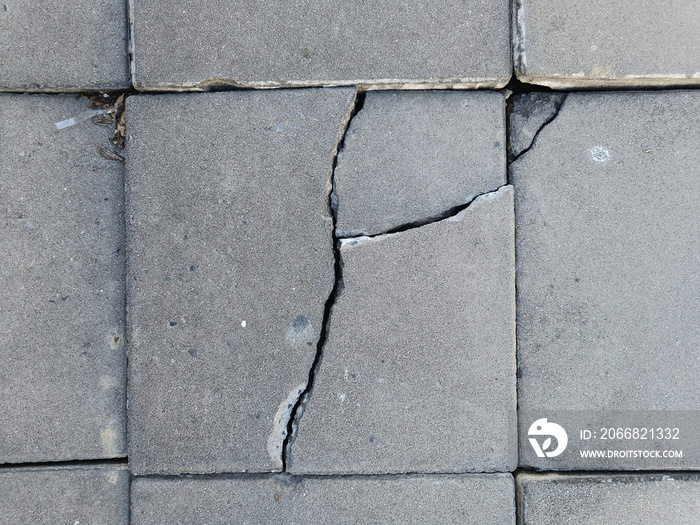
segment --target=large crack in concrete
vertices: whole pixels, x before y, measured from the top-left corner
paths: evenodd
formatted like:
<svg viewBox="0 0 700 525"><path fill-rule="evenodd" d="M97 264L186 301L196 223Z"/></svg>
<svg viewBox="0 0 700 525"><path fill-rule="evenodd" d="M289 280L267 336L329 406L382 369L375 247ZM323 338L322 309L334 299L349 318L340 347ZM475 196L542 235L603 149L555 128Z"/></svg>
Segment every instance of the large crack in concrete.
<svg viewBox="0 0 700 525"><path fill-rule="evenodd" d="M310 368L308 378L303 390L298 396L289 414L287 430L282 449L282 471L286 473L288 460L295 437L298 423L313 391L314 381L321 362L324 348L328 337L330 321L334 306L343 289L343 275L340 251L340 241L336 234L337 217L335 209L331 203L335 181L335 172L337 165L338 155L344 147L346 135L352 120L361 110L364 104L365 94L358 92L353 103L341 124L330 164L326 192L327 212L332 220L332 237L334 261L334 284L325 304L320 335L318 339L315 358Z"/></svg>
<svg viewBox="0 0 700 525"><path fill-rule="evenodd" d="M513 96L509 102L509 107L507 128L508 144L508 165L512 164L534 147L542 130L555 120L561 111L567 99L568 93L533 92Z"/></svg>

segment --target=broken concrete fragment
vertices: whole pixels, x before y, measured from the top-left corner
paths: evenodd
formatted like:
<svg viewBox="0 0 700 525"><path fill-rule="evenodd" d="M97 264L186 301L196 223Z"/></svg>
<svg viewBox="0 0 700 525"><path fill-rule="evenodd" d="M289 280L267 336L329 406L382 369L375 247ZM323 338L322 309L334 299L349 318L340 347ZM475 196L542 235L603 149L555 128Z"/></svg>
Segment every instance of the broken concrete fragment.
<svg viewBox="0 0 700 525"><path fill-rule="evenodd" d="M50 91L54 92L111 90L128 89L131 85L127 44L128 32L127 0L64 0L59 3L49 3L39 6L35 0L6 0L0 7L0 91Z"/></svg>
<svg viewBox="0 0 700 525"><path fill-rule="evenodd" d="M592 0L585 2L566 0L518 0L513 3L516 10L514 31L515 41L515 71L520 80L557 89L583 87L619 87L700 85L700 18L697 14L697 4L692 0L680 0L671 4L654 0L641 0L634 2L623 0Z"/></svg>
<svg viewBox="0 0 700 525"><path fill-rule="evenodd" d="M314 362L326 301L335 282L332 225L328 212L328 187L332 160L353 106L355 90L342 88L265 92L235 92L158 96L135 96L128 98L128 150L127 167L129 241L130 388L130 462L134 473L167 472L255 472L280 470L289 406L294 404Z"/></svg>
<svg viewBox="0 0 700 525"><path fill-rule="evenodd" d="M1 522L10 524L47 523L125 525L129 524L129 472L126 467L108 466L84 466L75 467L12 468L0 470L0 479L2 511Z"/></svg>
<svg viewBox="0 0 700 525"><path fill-rule="evenodd" d="M455 217L407 231L358 241L347 239L340 248L344 287L331 313L329 333L310 398L300 419L288 462L290 473L364 473L510 471L516 465L515 426L514 272L512 187L508 186L478 199Z"/></svg>
<svg viewBox="0 0 700 525"><path fill-rule="evenodd" d="M508 101L509 110L508 121L509 142L508 147L508 161L510 162L530 148L535 138L542 128L555 118L560 107L566 97L566 93L536 92L512 95Z"/></svg>
<svg viewBox="0 0 700 525"><path fill-rule="evenodd" d="M700 180L696 175L700 159L700 93L693 91L570 94L555 120L542 130L534 147L509 166L516 193L518 305L519 401L520 410L599 411L700 411L697 383L700 367L696 352L700 345L700 277L698 262L700 231L697 227L700 198ZM548 460L547 469L586 469L591 467L572 447L570 452ZM626 463L607 461L606 470L642 468L643 462L632 459ZM698 468L697 458L686 456L672 468ZM527 443L528 420L521 429L521 441ZM657 462L658 468L671 468L670 463Z"/></svg>
<svg viewBox="0 0 700 525"><path fill-rule="evenodd" d="M126 454L126 422L125 405L126 373L124 285L123 166L98 156L94 143L108 143L109 129L88 122L58 131L54 123L87 110L87 101L68 96L0 94L0 180L4 181L0 197L0 252L5 263L0 269L0 332L2 336L3 363L0 367L0 463L42 462L121 457Z"/></svg>
<svg viewBox="0 0 700 525"><path fill-rule="evenodd" d="M285 476L239 479L172 478L168 479L136 478L132 485L132 524L137 525L204 522L213 525L236 523L267 523L388 524L453 524L478 523L482 525L515 525L515 512L513 479L510 474L487 475L329 478L325 479Z"/></svg>
<svg viewBox="0 0 700 525"><path fill-rule="evenodd" d="M551 474L541 475L519 474L516 479L517 487L520 494L520 506L518 510L523 525L591 525L603 523L611 525L625 525L633 523L641 525L655 525L661 522L676 525L696 525L700 514L700 475L555 475Z"/></svg>
<svg viewBox="0 0 700 525"><path fill-rule="evenodd" d="M247 87L346 85L377 84L388 87L440 86L503 87L512 73L509 0L447 0L439 3L421 2L408 5L399 0L370 0L341 4L326 1L230 3L208 0L200 1L196 7L183 6L179 0L140 0L132 3L131 15L134 86L138 89L155 90L170 89L203 90L218 86Z"/></svg>
<svg viewBox="0 0 700 525"><path fill-rule="evenodd" d="M506 183L504 98L501 94L490 92L375 92L367 92L363 108L352 120L337 162L333 202L337 212L336 236L347 237L384 233L404 225L432 219L457 206L464 205L478 195L495 190Z"/></svg>

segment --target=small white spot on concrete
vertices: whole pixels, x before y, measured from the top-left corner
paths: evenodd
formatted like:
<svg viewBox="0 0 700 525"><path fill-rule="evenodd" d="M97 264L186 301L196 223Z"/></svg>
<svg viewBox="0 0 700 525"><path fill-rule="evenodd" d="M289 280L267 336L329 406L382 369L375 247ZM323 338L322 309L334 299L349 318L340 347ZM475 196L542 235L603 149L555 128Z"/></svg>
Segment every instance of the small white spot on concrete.
<svg viewBox="0 0 700 525"><path fill-rule="evenodd" d="M244 329L245 328L247 324L245 320L244 319L241 323L241 325Z"/></svg>
<svg viewBox="0 0 700 525"><path fill-rule="evenodd" d="M610 151L604 147L599 145L597 145L592 148L589 151L591 158L594 162L602 163L606 163L611 159Z"/></svg>
<svg viewBox="0 0 700 525"><path fill-rule="evenodd" d="M282 467L282 452L285 438L287 437L288 424L292 409L296 404L300 396L306 388L308 383L304 382L291 391L285 400L279 406L273 420L273 430L268 439L267 447L269 456L278 467Z"/></svg>
<svg viewBox="0 0 700 525"><path fill-rule="evenodd" d="M338 393L337 395L340 403L344 403L346 399L346 394L344 393Z"/></svg>
<svg viewBox="0 0 700 525"><path fill-rule="evenodd" d="M104 452L108 455L115 455L117 451L116 450L116 440L117 436L114 427L114 420L109 419L108 427L101 431L100 434L102 445Z"/></svg>

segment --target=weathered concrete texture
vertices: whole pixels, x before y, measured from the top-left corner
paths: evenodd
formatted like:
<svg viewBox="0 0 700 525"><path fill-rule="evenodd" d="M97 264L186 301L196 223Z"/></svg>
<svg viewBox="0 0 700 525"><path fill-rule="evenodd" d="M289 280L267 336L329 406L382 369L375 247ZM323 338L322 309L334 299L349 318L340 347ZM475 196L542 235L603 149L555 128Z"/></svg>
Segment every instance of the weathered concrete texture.
<svg viewBox="0 0 700 525"><path fill-rule="evenodd" d="M355 95L354 89L318 89L270 92L226 92L211 94L129 97L127 106L128 126L129 317L131 330L130 389L130 462L135 473L170 472L280 471L281 452L290 410L306 383L320 333L325 303L334 284L334 259L328 193L332 158L350 114Z"/></svg>
<svg viewBox="0 0 700 525"><path fill-rule="evenodd" d="M95 143L108 145L109 129L88 122L58 131L54 123L88 110L86 101L67 96L2 94L0 100L0 248L4 262L0 271L0 328L3 357L0 378L0 463L45 461L115 457L125 455L125 417L124 282L123 165L104 159L96 152Z"/></svg>
<svg viewBox="0 0 700 525"><path fill-rule="evenodd" d="M522 525L595 525L603 523L613 525L627 525L631 523L642 525L654 525L660 523L679 525L696 525L700 514L700 475L584 475L551 475L518 475L516 479L517 489L521 495L519 513Z"/></svg>
<svg viewBox="0 0 700 525"><path fill-rule="evenodd" d="M558 110L566 97L565 93L534 92L513 95L508 101L508 129L509 133L508 150L508 160L511 161L531 147L534 140L540 130L556 117Z"/></svg>
<svg viewBox="0 0 700 525"><path fill-rule="evenodd" d="M594 0L586 2L573 2L566 0L515 0L515 71L520 80L556 88L591 87L700 85L700 19L697 15L697 4L692 0L681 0L671 3L646 0L631 2L624 0Z"/></svg>
<svg viewBox="0 0 700 525"><path fill-rule="evenodd" d="M363 108L352 120L335 170L334 205L337 209L336 235L342 237L384 233L403 225L438 217L447 210L467 203L478 195L495 190L506 183L504 98L500 93L432 92L368 92Z"/></svg>
<svg viewBox="0 0 700 525"><path fill-rule="evenodd" d="M293 2L270 2L244 1L223 3L210 0L188 7L175 0L131 0L133 67L134 83L138 89L206 89L215 85L261 86L377 84L400 87L418 84L500 87L508 83L511 73L509 0L445 0L437 3L420 2L409 5L397 0L373 0L343 3L308 0Z"/></svg>
<svg viewBox="0 0 700 525"><path fill-rule="evenodd" d="M16 468L0 470L0 486L2 486L0 523L6 524L45 523L86 524L96 523L108 525L127 525L129 521L129 471L124 467L102 466L85 466L87 467Z"/></svg>
<svg viewBox="0 0 700 525"><path fill-rule="evenodd" d="M700 230L696 229L700 192L697 167L700 163L700 129L700 93L677 91L664 93L569 94L556 119L541 131L535 146L509 167L516 192L519 382L519 405L521 409L602 410L700 410L697 378L700 373L700 298L696 292L700 287Z"/></svg>
<svg viewBox="0 0 700 525"><path fill-rule="evenodd" d="M330 331L311 397L298 424L288 464L291 473L364 473L510 471L516 465L515 424L513 417L515 399L513 204L511 187L481 197L456 217L397 234L345 241L341 248L344 288L331 313Z"/></svg>
<svg viewBox="0 0 700 525"><path fill-rule="evenodd" d="M133 481L131 524L146 525L180 522L205 522L211 525L237 523L402 524L448 524L515 525L515 512L513 479L510 474L490 475L326 478L301 478L281 476L258 479L157 479L137 478Z"/></svg>
<svg viewBox="0 0 700 525"><path fill-rule="evenodd" d="M86 91L130 88L129 60L127 46L127 0L71 0L43 2L39 4L34 0L5 0L0 10L0 90L27 91Z"/></svg>

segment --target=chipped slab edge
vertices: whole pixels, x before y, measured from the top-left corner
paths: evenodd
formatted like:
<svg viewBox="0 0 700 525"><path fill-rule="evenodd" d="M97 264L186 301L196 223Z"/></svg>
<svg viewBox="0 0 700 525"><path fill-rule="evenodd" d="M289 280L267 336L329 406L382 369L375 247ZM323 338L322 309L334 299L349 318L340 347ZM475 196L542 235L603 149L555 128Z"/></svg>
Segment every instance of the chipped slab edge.
<svg viewBox="0 0 700 525"><path fill-rule="evenodd" d="M700 72L689 75L684 74L672 75L651 74L645 75L627 75L609 78L595 77L586 77L585 73L581 72L569 75L529 75L516 69L516 76L520 82L539 85L557 90L578 89L623 88L668 87L689 87L700 86Z"/></svg>
<svg viewBox="0 0 700 525"><path fill-rule="evenodd" d="M273 420L273 429L268 438L267 449L269 456L278 468L283 468L282 454L284 447L284 441L287 436L288 425L291 413L299 398L305 392L308 383L304 381L295 388L291 390L287 397L279 406Z"/></svg>
<svg viewBox="0 0 700 525"><path fill-rule="evenodd" d="M234 79L221 77L215 77L199 82L141 82L137 77L135 61L131 60L133 87L140 91L171 91L175 92L204 91L229 88L264 89L318 87L355 87L360 91L383 90L439 90L503 89L511 79L510 73L507 77L481 78L412 79L363 79L333 80L295 80L281 81L277 80L259 81L238 81Z"/></svg>

